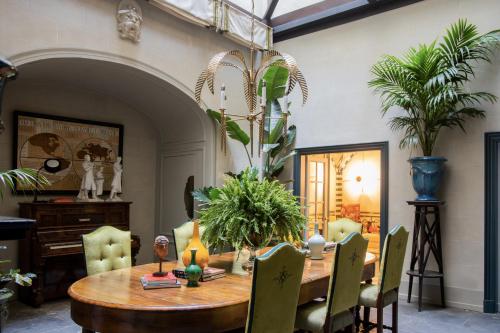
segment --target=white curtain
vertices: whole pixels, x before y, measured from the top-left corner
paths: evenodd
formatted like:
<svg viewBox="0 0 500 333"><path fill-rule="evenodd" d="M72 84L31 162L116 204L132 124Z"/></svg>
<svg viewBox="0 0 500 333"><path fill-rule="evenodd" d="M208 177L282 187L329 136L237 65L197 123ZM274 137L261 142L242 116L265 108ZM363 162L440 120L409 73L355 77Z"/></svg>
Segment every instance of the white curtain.
<svg viewBox="0 0 500 333"><path fill-rule="evenodd" d="M248 46L251 42L251 26L252 24L250 15L239 10L222 0L147 0L152 4L161 9L185 20L203 26L213 28L239 43ZM272 47L272 29L260 21L256 20L254 30L254 42L257 48L264 49L268 49Z"/></svg>
<svg viewBox="0 0 500 333"><path fill-rule="evenodd" d="M217 6L219 1L215 0L149 0L153 5L185 20L208 27L215 26L216 18L215 14L218 10Z"/></svg>
<svg viewBox="0 0 500 333"><path fill-rule="evenodd" d="M220 26L223 32L232 39L247 46L251 44L252 21L251 16L233 7L226 3L224 3L222 7L222 23ZM257 20L255 20L254 33L254 42L257 47L261 49L268 49L272 47L272 28Z"/></svg>

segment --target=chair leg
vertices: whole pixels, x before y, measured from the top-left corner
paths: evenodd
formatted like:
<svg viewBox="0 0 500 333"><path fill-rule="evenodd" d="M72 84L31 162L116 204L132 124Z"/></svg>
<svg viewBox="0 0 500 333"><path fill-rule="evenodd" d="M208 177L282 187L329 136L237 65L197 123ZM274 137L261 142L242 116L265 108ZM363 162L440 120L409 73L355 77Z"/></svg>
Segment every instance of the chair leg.
<svg viewBox="0 0 500 333"><path fill-rule="evenodd" d="M82 328L82 333L94 333L96 332L85 328Z"/></svg>
<svg viewBox="0 0 500 333"><path fill-rule="evenodd" d="M344 328L344 332L347 333L356 333L356 308L358 307L355 307L350 310L352 317L352 323Z"/></svg>
<svg viewBox="0 0 500 333"><path fill-rule="evenodd" d="M355 331L358 332L359 332L360 324L361 324L360 311L360 307L358 304L355 308L355 316L354 320L355 326Z"/></svg>
<svg viewBox="0 0 500 333"><path fill-rule="evenodd" d="M383 333L383 307L380 303L377 307L377 333Z"/></svg>
<svg viewBox="0 0 500 333"><path fill-rule="evenodd" d="M369 329L370 321L370 307L364 306L363 313L363 326L364 330L368 330Z"/></svg>
<svg viewBox="0 0 500 333"><path fill-rule="evenodd" d="M392 332L394 333L398 333L398 301L396 300L397 301L392 304Z"/></svg>
<svg viewBox="0 0 500 333"><path fill-rule="evenodd" d="M408 290L408 294L407 303L411 303L412 290L413 284L413 276L410 275L409 280Z"/></svg>

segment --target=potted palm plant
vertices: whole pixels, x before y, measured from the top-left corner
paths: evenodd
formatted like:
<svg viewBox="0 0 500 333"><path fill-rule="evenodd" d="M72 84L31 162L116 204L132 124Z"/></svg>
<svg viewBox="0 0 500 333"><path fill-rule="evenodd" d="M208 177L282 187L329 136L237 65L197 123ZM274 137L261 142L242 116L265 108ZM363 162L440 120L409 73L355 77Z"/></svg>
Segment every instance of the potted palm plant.
<svg viewBox="0 0 500 333"><path fill-rule="evenodd" d="M26 168L21 169L17 169L0 172L0 199L3 199L4 192L4 188L7 187L14 191L16 182L22 185L30 187L35 190L38 188L49 184L49 181L42 175L37 175L37 170ZM37 276L32 273L20 274L19 269L11 269L7 271L0 270L0 328L8 317L7 301L14 295L14 291L6 286L13 282L21 286L30 286L33 278ZM11 263L10 260L0 260L0 265ZM0 250L5 250L6 246L0 246Z"/></svg>
<svg viewBox="0 0 500 333"><path fill-rule="evenodd" d="M486 92L471 92L468 87L475 75L475 66L481 62L489 62L494 54L494 50L500 45L500 30L495 30L485 34L480 34L476 26L463 19L449 27L441 41L435 41L429 44L421 44L416 48L412 48L402 57L386 55L372 67L373 78L368 85L381 95L382 114L386 115L391 108L398 107L402 112L390 120L390 126L392 130L404 132L399 148L418 146L424 155L409 159L412 169L413 186L417 194L417 200L437 200L436 195L441 180L443 167L446 158L432 155L441 129L458 127L465 132L464 122L470 118L485 118L485 111L479 108L481 102L494 102L498 99L493 94Z"/></svg>

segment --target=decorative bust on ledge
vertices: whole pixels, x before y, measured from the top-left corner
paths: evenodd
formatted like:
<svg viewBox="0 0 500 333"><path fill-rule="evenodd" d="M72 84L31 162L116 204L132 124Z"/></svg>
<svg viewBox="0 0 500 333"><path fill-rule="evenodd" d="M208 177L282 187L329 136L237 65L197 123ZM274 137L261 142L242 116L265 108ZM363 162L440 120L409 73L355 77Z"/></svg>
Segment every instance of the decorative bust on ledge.
<svg viewBox="0 0 500 333"><path fill-rule="evenodd" d="M118 24L117 28L119 32L121 38L130 40L137 43L140 39L141 27L143 19L142 16L142 11L136 1L132 0L123 0L118 4L117 20Z"/></svg>

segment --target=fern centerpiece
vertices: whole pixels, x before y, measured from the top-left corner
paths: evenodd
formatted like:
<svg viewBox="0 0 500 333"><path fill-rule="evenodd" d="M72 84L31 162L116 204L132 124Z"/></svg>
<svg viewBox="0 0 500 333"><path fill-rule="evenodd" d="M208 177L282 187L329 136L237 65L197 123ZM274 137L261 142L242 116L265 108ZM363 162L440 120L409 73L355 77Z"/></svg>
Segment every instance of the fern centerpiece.
<svg viewBox="0 0 500 333"><path fill-rule="evenodd" d="M487 92L471 92L468 85L475 76L475 66L481 62L490 62L495 50L500 44L500 29L481 35L476 27L465 20L460 20L449 28L440 42L435 41L428 45L422 44L416 48L412 48L402 57L387 55L372 67L373 78L368 85L381 95L383 116L396 106L401 112L390 120L390 129L403 132L403 137L400 143L400 148L419 147L424 156L410 159L413 173L413 185L418 195L416 200L437 200L435 194L439 185L445 158L431 156L442 128L458 128L465 132L464 122L469 118L485 118L485 111L479 108L482 102L495 102L497 97Z"/></svg>
<svg viewBox="0 0 500 333"><path fill-rule="evenodd" d="M255 251L266 246L273 237L283 241L297 241L301 239L301 234L305 227L306 220L302 213L296 197L281 184L277 181L273 181L266 179L258 180L258 170L253 168L246 168L239 177L228 177L224 185L220 188L211 190L208 206L200 212L200 224L205 227L202 239L213 247L221 248L225 245L230 244L238 250L248 248L251 252L251 257L255 257Z"/></svg>

